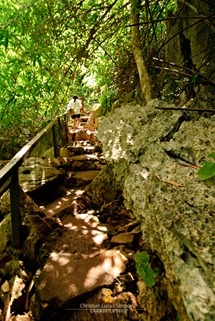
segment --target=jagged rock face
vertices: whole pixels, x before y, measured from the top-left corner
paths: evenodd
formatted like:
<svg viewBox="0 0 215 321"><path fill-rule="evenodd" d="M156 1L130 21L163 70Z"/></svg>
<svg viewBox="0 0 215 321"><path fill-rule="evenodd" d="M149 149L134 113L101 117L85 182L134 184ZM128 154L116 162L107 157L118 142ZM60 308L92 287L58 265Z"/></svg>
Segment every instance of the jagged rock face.
<svg viewBox="0 0 215 321"><path fill-rule="evenodd" d="M213 82L215 78L215 62L214 39L214 32L213 19L214 5L213 1L207 0L199 1L191 0L188 2L178 1L178 11L175 16L179 15L184 18L176 21L170 20L166 20L167 28L167 36L165 48L165 55L166 61L175 64L174 66L168 65L168 68L177 69L179 65L183 68L178 71L183 71L190 75L188 83L184 76L181 82L176 81L179 88L183 89L185 95L191 95L194 100L193 107L210 108L213 101L214 85L209 85L208 79ZM174 16L174 13L169 13L170 17ZM200 19L204 15L208 19ZM194 76L189 72L193 69ZM193 83L193 92L191 89ZM167 88L169 85L167 80L167 82ZM201 76L205 77L204 80ZM183 100L181 95L180 99ZM177 87L174 89L177 91Z"/></svg>
<svg viewBox="0 0 215 321"><path fill-rule="evenodd" d="M164 264L166 275L166 281L168 292L182 320L195 320L208 321L214 318L215 297L213 289L215 279L214 263L213 222L215 203L215 192L214 188L215 178L203 181L198 180L197 169L189 165L200 165L207 159L207 155L215 151L215 115L208 118L200 117L199 121L186 118L185 114L180 111L165 111L154 108L159 106L166 107L165 103L155 100L144 106L125 106L117 109L113 115L105 118L100 125L97 135L103 146L103 150L108 166L96 178L88 190L96 202L104 196L109 184L109 189L113 194L121 189L127 208L131 210L141 223L144 242L148 244L157 254ZM100 191L93 189L99 183Z"/></svg>

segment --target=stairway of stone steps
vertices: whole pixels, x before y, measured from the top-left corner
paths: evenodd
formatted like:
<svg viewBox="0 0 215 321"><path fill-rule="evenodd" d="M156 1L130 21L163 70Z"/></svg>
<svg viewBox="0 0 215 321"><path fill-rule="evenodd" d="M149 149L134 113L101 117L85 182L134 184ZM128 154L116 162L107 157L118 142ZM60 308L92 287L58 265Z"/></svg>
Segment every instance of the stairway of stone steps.
<svg viewBox="0 0 215 321"><path fill-rule="evenodd" d="M67 124L68 125L67 130L67 136L69 141L85 141L87 140L92 142L95 141L95 127L89 120L89 115L85 115L80 118L80 122L78 127L75 131L73 128L73 124L72 120L69 120Z"/></svg>
<svg viewBox="0 0 215 321"><path fill-rule="evenodd" d="M63 169L63 176L66 176L63 184L54 187L55 191L51 190L50 193L51 197L45 198L45 195L38 195L38 191L28 194L41 205L40 207L49 217L54 216L66 209L71 202L74 203L77 196L83 193L86 185L90 183L99 173L105 163L101 147L96 139L94 131L88 129L87 124L88 116L83 116L78 129L73 131L72 125L72 121L68 121L67 135L68 140L67 145L60 149L60 157L57 162L59 168ZM58 196L62 194L63 198ZM22 171L26 172L26 168ZM49 199L55 199L52 201Z"/></svg>
<svg viewBox="0 0 215 321"><path fill-rule="evenodd" d="M33 220L29 223L33 235L38 228L39 240L35 237L35 253L37 260L32 272L28 271L29 277L26 281L26 287L21 298L18 308L14 307L15 313L23 312L21 316L17 315L7 320L64 321L86 321L91 320L98 321L155 320L160 309L160 300L154 294L161 290L158 286L154 292L137 277L135 265L135 254L142 248L143 242L141 228L139 223L129 210L125 209L120 198L109 203L104 201L100 210L92 208L91 201L85 192L90 183L99 175L105 163L101 148L96 140L95 132L86 127L86 117L77 131L73 131L70 123L68 129L68 144L61 151L60 158L34 158L26 161L24 165L20 170L20 182L24 191L32 198L34 202L23 196L23 201L32 206L36 203L42 211L41 215L33 215ZM171 317L164 318L169 321L175 321L174 311L167 311ZM39 167L39 187L37 186L36 171ZM46 180L47 189L41 186L44 176ZM61 174L62 168L63 183L57 180ZM25 187L26 181L30 185L26 192ZM31 252L34 246L26 249ZM35 273L38 262L40 267ZM163 293L165 293L165 284L163 284ZM6 310L10 312L10 304ZM62 187L62 193L58 192ZM56 189L58 193L53 193ZM41 228L44 224L46 228Z"/></svg>
<svg viewBox="0 0 215 321"><path fill-rule="evenodd" d="M33 315L35 321L56 320L77 321L94 320L101 321L105 320L112 321L118 318L119 304L125 304L133 307L119 312L121 321L127 320L129 314L134 314L132 309L138 307L136 298L131 291L136 292L137 284L134 268L134 252L139 242L140 228L139 224L131 214L122 204L122 198L111 201L108 199L102 200L103 206L99 209L92 206L96 202L90 199L90 183L99 176L105 165L105 161L102 150L92 126L87 127L87 116L77 130L73 130L70 122L68 128L68 141L66 146L62 147L58 158L52 157L41 158L37 157L28 157L19 170L19 179L23 194L22 202L28 204L26 208L33 208L30 212L31 220L27 221L26 226L31 232L30 237L26 239L25 248L30 258L33 251L33 260L26 263L33 272L29 273L29 288L22 296L26 306L17 309ZM114 309L109 311L104 313L106 303ZM90 304L99 309L91 311ZM19 319L17 316L16 321L30 319ZM101 306L102 312L98 313ZM10 306L6 310L10 312ZM26 280L26 289L28 285Z"/></svg>
<svg viewBox="0 0 215 321"><path fill-rule="evenodd" d="M103 157L101 147L95 146L93 141L83 140L81 141L72 141L68 143L66 147L67 151L67 157L63 157L61 161L61 167L66 173L65 183L66 193L63 197L58 198L47 204L41 206L41 208L49 217L59 215L63 215L65 209L68 211L72 209L76 203L76 199L81 196L84 192L85 188L99 173L105 164L105 161Z"/></svg>
<svg viewBox="0 0 215 321"><path fill-rule="evenodd" d="M86 186L97 176L105 164L101 146L98 143L95 138L95 133L87 129L86 127L88 116L83 116L78 129L73 131L72 125L72 121L68 121L68 127L67 131L68 137L68 143L61 151L61 167L66 174L63 197L59 197L50 202L39 206L48 217L58 216L58 217L62 216L66 213L73 215L77 213L78 209L77 199L80 199L85 190Z"/></svg>
<svg viewBox="0 0 215 321"><path fill-rule="evenodd" d="M62 228L60 235L53 233L53 238L51 244L51 250L43 267L37 274L35 281L36 292L41 302L50 307L54 301L54 306L62 307L65 306L71 310L74 309L74 299L82 296L100 287L109 285L125 270L127 259L118 249L106 249L106 241L108 237L107 225L100 222L93 208L86 207L84 200L84 192L87 186L99 173L105 164L101 148L95 141L93 132L89 133L83 126L74 132L70 128L70 140L66 146L69 157L62 157L62 161L61 165L66 173L66 178L65 182L66 194L48 203L41 205L41 208L47 217L57 218L59 223ZM74 320L70 318L67 320Z"/></svg>

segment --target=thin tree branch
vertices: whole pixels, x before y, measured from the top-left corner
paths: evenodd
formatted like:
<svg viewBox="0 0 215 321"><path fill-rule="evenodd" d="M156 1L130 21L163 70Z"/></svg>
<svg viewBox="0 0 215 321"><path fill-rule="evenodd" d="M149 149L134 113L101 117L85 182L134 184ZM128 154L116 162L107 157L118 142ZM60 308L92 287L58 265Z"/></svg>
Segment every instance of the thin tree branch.
<svg viewBox="0 0 215 321"><path fill-rule="evenodd" d="M190 111L205 112L210 112L215 113L215 109L209 109L195 108L191 108L175 107L155 107L155 109L168 110L175 110Z"/></svg>
<svg viewBox="0 0 215 321"><path fill-rule="evenodd" d="M205 76L199 73L199 68L198 71L194 70L191 69L184 66L180 66L176 64L171 62L167 62L157 58L153 57L152 59L175 67L178 68L184 69L189 72L188 73L181 71L177 69L173 69L165 67L155 66L153 68L166 70L170 72L174 72L182 75L187 77L191 77L195 75L199 75L197 76L200 77L201 81L201 83L207 84L213 86L211 87L215 87L215 83Z"/></svg>
<svg viewBox="0 0 215 321"><path fill-rule="evenodd" d="M215 15L215 13L213 13L207 16L186 16L174 17L170 17L166 18L158 19L142 22L138 24L131 24L124 26L126 27L130 27L138 25L143 25L152 23L153 25L153 23L162 22L170 20L174 20L187 19L200 19L204 20Z"/></svg>
<svg viewBox="0 0 215 321"><path fill-rule="evenodd" d="M164 42L160 48L158 48L158 49L155 54L155 55L158 54L159 51L168 43L178 35L182 33L186 30L205 20L209 18L210 17L215 16L215 13L213 13L205 17L198 20L191 24L186 27L185 27L180 30L175 34Z"/></svg>
<svg viewBox="0 0 215 321"><path fill-rule="evenodd" d="M192 75L178 70L176 69L171 69L166 67L154 66L154 68L164 70L175 73L177 73L184 76L191 77Z"/></svg>
<svg viewBox="0 0 215 321"><path fill-rule="evenodd" d="M105 53L116 66L117 66L117 63L116 62L112 57L106 50L98 40L93 37L92 38L98 45ZM102 41L105 42L105 41L106 40Z"/></svg>

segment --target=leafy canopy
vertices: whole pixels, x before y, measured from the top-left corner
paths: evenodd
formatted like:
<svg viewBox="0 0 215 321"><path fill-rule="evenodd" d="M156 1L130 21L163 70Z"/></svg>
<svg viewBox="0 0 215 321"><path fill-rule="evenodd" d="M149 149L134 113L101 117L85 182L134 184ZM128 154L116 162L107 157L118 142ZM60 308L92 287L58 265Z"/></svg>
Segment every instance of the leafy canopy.
<svg viewBox="0 0 215 321"><path fill-rule="evenodd" d="M137 71L132 54L130 20L131 0L63 0L59 1L51 0L2 0L0 6L0 86L1 90L0 103L0 117L1 129L6 136L10 135L12 128L13 136L19 135L21 129L31 127L32 135L37 131L42 119L47 116L51 117L64 111L66 103L74 93L80 96L85 96L90 100L90 94L100 99L104 106L108 108L112 100L123 92L128 92L135 88L138 82ZM165 22L161 22L154 25L141 25L141 34L145 58L150 63L153 52L157 46L158 42L164 35ZM146 21L150 15L150 20L163 18L168 7L177 1L168 0L156 1L149 0L141 1L140 10L141 21Z"/></svg>

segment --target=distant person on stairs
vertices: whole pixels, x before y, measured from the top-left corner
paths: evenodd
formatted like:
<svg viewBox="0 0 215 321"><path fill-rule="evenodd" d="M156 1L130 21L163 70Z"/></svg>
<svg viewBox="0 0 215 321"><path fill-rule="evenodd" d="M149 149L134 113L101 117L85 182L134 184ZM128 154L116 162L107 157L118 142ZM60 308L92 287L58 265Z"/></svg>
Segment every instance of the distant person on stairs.
<svg viewBox="0 0 215 321"><path fill-rule="evenodd" d="M82 102L75 94L72 99L71 99L67 105L67 114L71 116L73 120L73 128L75 131L78 127L79 126L80 114L83 108L82 103Z"/></svg>

